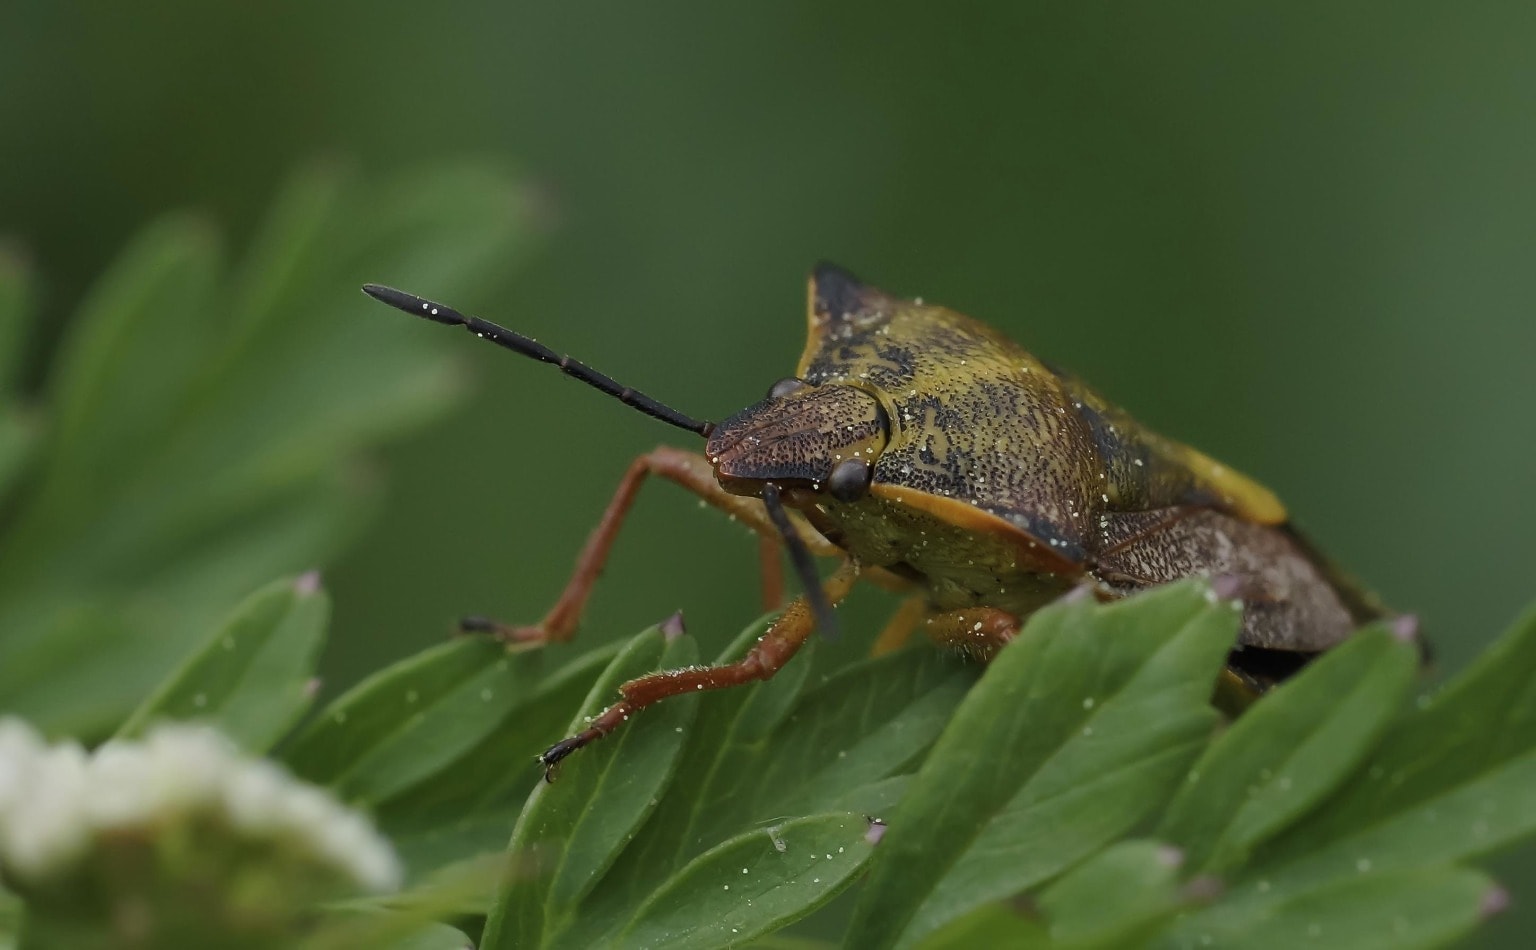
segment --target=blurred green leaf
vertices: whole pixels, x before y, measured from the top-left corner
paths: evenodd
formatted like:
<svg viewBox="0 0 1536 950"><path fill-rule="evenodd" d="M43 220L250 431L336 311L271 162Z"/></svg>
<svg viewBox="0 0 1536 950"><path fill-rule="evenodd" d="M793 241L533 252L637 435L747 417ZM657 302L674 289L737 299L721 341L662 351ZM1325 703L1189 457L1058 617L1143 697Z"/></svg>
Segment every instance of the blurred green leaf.
<svg viewBox="0 0 1536 950"><path fill-rule="evenodd" d="M333 555L369 510L377 492L352 462L359 452L442 413L460 393L460 377L446 356L449 342L377 307L357 290L367 280L388 279L471 303L498 280L525 239L524 192L501 174L463 165L410 176L382 186L364 185L329 167L297 176L279 198L233 280L225 276L214 238L205 227L175 216L145 230L87 296L48 383L55 423L0 539L0 703L51 731L100 734L127 712L240 597L272 576L305 570Z"/></svg>
<svg viewBox="0 0 1536 950"><path fill-rule="evenodd" d="M507 885L491 909L481 946L487 949L557 945L578 906L650 814L671 777L693 719L697 696L678 696L647 711L639 720L562 763L559 782L536 785L516 823L509 847L513 862ZM683 636L666 643L662 633L654 628L631 641L597 681L569 728L569 735L584 729L588 719L615 701L620 684L657 669L672 669L695 662L698 653L692 639Z"/></svg>
<svg viewBox="0 0 1536 950"><path fill-rule="evenodd" d="M19 408L6 404L0 396L0 505L32 458L37 441L38 427L36 421Z"/></svg>
<svg viewBox="0 0 1536 950"><path fill-rule="evenodd" d="M394 940L385 945L386 950L475 950L474 942L462 931L442 923L431 923L414 933Z"/></svg>
<svg viewBox="0 0 1536 950"><path fill-rule="evenodd" d="M332 914L320 931L297 943L299 950L350 950L367 947L382 950L474 950L474 942L462 931L445 923L419 920L415 914L399 914L380 911L368 911L361 913Z"/></svg>
<svg viewBox="0 0 1536 950"><path fill-rule="evenodd" d="M1199 759L1162 819L1159 835L1186 850L1191 868L1224 871L1245 859L1251 849L1292 823L1345 781L1393 718L1397 717L1420 664L1417 646L1402 641L1382 626L1363 631L1324 655L1240 717Z"/></svg>
<svg viewBox="0 0 1536 950"><path fill-rule="evenodd" d="M1454 945L1486 917L1486 907L1497 889L1484 874L1452 867L1436 867L1357 876L1351 880L1321 882L1285 898L1244 906L1248 913L1221 917L1200 914L1182 924L1172 936L1153 945L1157 947L1184 950L1213 946L1243 950L1290 950L1305 946L1347 947L1351 950L1411 950Z"/></svg>
<svg viewBox="0 0 1536 950"><path fill-rule="evenodd" d="M1156 841L1132 840L1114 844L1067 873L1041 892L1037 904L1050 922L1050 934L1058 946L1115 948L1142 945L1163 923L1184 908L1180 871L1185 856L1178 850Z"/></svg>
<svg viewBox="0 0 1536 950"><path fill-rule="evenodd" d="M0 242L0 412L14 400L31 327L33 290L31 273L24 258L17 249L4 242Z"/></svg>
<svg viewBox="0 0 1536 950"><path fill-rule="evenodd" d="M22 924L23 905L17 897L0 887L0 950L12 950L15 946Z"/></svg>
<svg viewBox="0 0 1536 950"><path fill-rule="evenodd" d="M851 883L874 848L868 836L869 822L855 814L830 814L793 819L773 828L748 832L726 841L697 858L658 888L610 945L616 947L699 948L732 947L799 919L831 899Z"/></svg>
<svg viewBox="0 0 1536 950"><path fill-rule="evenodd" d="M988 903L958 917L924 937L917 945L917 950L968 950L980 947L1005 947L1011 950L1047 950L1054 946L1048 931L1040 921L1022 916L1020 912L1000 903Z"/></svg>
<svg viewBox="0 0 1536 950"><path fill-rule="evenodd" d="M534 689L542 657L533 651L510 655L501 643L482 637L463 637L435 647L373 675L331 703L286 749L283 758L298 775L328 786L345 799L373 805L441 770L497 728L511 710L524 704Z"/></svg>
<svg viewBox="0 0 1536 950"><path fill-rule="evenodd" d="M90 522L115 501L126 474L135 471L164 446L166 433L190 407L189 389L205 368L202 363L213 344L218 323L210 318L223 262L216 236L208 226L192 219L174 216L153 225L137 236L82 304L72 333L66 338L48 383L53 422L44 464L44 484L33 504L34 518L46 517L52 529L72 535L90 530Z"/></svg>
<svg viewBox="0 0 1536 950"><path fill-rule="evenodd" d="M267 750L292 727L312 702L314 669L330 615L330 602L315 574L275 581L247 598L196 652L129 717L117 734L121 737L140 737L157 719L208 721L244 749L259 754Z"/></svg>
<svg viewBox="0 0 1536 950"><path fill-rule="evenodd" d="M892 828L871 866L870 879L846 939L856 945L874 947L910 943L977 905L1011 895L1058 873L1114 839L1164 802L1209 735L1217 717L1209 705L1209 688L1235 634L1238 617L1228 604L1211 603L1202 584L1187 582L1111 605L1057 605L1040 611L994 661L963 702L889 820Z"/></svg>

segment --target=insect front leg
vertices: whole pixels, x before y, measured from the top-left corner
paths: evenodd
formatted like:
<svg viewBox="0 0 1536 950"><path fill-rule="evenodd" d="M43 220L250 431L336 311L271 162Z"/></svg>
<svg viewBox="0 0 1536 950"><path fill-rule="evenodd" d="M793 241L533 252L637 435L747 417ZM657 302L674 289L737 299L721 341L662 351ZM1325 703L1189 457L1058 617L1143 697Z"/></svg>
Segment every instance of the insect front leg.
<svg viewBox="0 0 1536 950"><path fill-rule="evenodd" d="M652 474L679 485L775 543L763 545L765 562L771 553L773 563L764 567L764 599L777 605L782 595L782 582L777 571L777 532L759 499L727 493L715 479L712 466L703 455L663 445L633 461L577 559L576 567L559 599L538 623L531 625L508 625L482 617L466 617L459 625L465 632L488 632L511 644L532 645L569 640L574 634L590 592L601 573L617 534L643 482ZM821 556L841 555L841 551L808 528L797 524L803 540L813 554Z"/></svg>
<svg viewBox="0 0 1536 950"><path fill-rule="evenodd" d="M587 729L552 746L538 758L545 767L545 779L553 781L554 767L571 753L612 732L640 710L669 697L704 690L721 689L771 678L795 655L814 629L814 616L804 596L795 599L741 660L724 665L657 672L625 683L619 689L622 699L594 718ZM835 605L844 599L859 575L859 564L850 560L843 563L822 585L828 603Z"/></svg>

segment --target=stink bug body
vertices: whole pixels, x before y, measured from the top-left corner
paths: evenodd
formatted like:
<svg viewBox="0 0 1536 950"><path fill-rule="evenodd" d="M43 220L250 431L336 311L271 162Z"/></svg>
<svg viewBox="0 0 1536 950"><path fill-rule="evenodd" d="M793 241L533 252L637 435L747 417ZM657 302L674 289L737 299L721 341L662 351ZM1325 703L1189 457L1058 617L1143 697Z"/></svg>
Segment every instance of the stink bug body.
<svg viewBox="0 0 1536 950"><path fill-rule="evenodd" d="M1243 625L1217 696L1227 706L1239 706L1385 610L1337 572L1289 525L1285 509L1271 491L1195 450L1151 432L1070 375L1042 362L989 327L946 308L891 296L830 265L820 265L809 283L809 335L795 375L773 384L765 398L717 424L694 420L509 330L398 291L369 284L367 293L404 311L456 326L548 363L661 420L707 438L704 455L663 446L634 461L585 548L565 592L539 624L517 627L474 618L464 624L524 645L568 638L639 484L651 473L674 481L753 528L764 540L764 599L778 603L778 544L786 546L805 589L742 661L648 676L623 685L620 700L580 732L540 756L547 768L623 723L629 714L668 696L771 678L817 627L831 628L834 606L860 576L911 595L876 643L876 650L893 649L920 623L932 640L987 659L1012 637L1030 611L1085 583L1101 598L1114 598L1192 575L1225 576L1244 603ZM844 564L823 583L813 567L816 555L841 557Z"/></svg>

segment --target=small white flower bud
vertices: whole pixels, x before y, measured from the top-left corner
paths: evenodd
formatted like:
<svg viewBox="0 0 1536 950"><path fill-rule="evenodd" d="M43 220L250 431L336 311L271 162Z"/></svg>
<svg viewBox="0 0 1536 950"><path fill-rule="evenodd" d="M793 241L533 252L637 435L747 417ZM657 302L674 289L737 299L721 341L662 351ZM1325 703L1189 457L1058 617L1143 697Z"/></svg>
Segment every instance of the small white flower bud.
<svg viewBox="0 0 1536 950"><path fill-rule="evenodd" d="M203 726L173 725L158 726L141 741L111 741L89 756L73 742L48 747L26 723L0 719L0 869L31 882L66 878L96 848L112 848L111 839L98 838L102 832L143 831L151 838L176 831L212 837L200 847L217 849L220 835L270 847L274 862L298 861L332 870L339 880L373 891L397 888L403 873L393 850L364 816L345 807L326 791L296 779L269 761L245 757L221 735Z"/></svg>

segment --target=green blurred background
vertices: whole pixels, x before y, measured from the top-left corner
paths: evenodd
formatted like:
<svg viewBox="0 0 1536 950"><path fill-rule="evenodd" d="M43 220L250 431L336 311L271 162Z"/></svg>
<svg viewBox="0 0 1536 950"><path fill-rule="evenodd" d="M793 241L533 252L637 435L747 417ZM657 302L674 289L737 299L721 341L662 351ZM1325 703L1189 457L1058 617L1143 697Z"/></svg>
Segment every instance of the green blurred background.
<svg viewBox="0 0 1536 950"><path fill-rule="evenodd" d="M225 225L239 248L282 180L305 161L329 156L378 174L469 155L523 174L543 233L532 256L508 264L502 296L475 302L484 315L515 326L693 414L716 418L752 401L793 366L802 342L804 274L826 257L893 291L946 303L1001 327L1036 353L1074 369L1147 422L1258 476L1285 497L1299 522L1397 607L1422 613L1446 669L1456 669L1536 594L1536 386L1536 6L1526 3L1047 5L1031 4L496 4L375 2L115 5L9 0L0 14L0 231L26 246L40 275L49 331L35 354L40 367L91 280L135 229L166 209L192 207ZM346 556L325 567L337 602L327 690L444 635L462 612L532 620L548 605L629 458L676 433L467 337L459 341L477 384L461 413L382 454L389 487L379 516ZM680 606L706 641L722 642L757 611L755 546L668 486L645 492L587 617L592 639L628 634ZM876 624L889 602L870 592L854 604L850 627ZM1517 941L1515 916L1491 934Z"/></svg>

